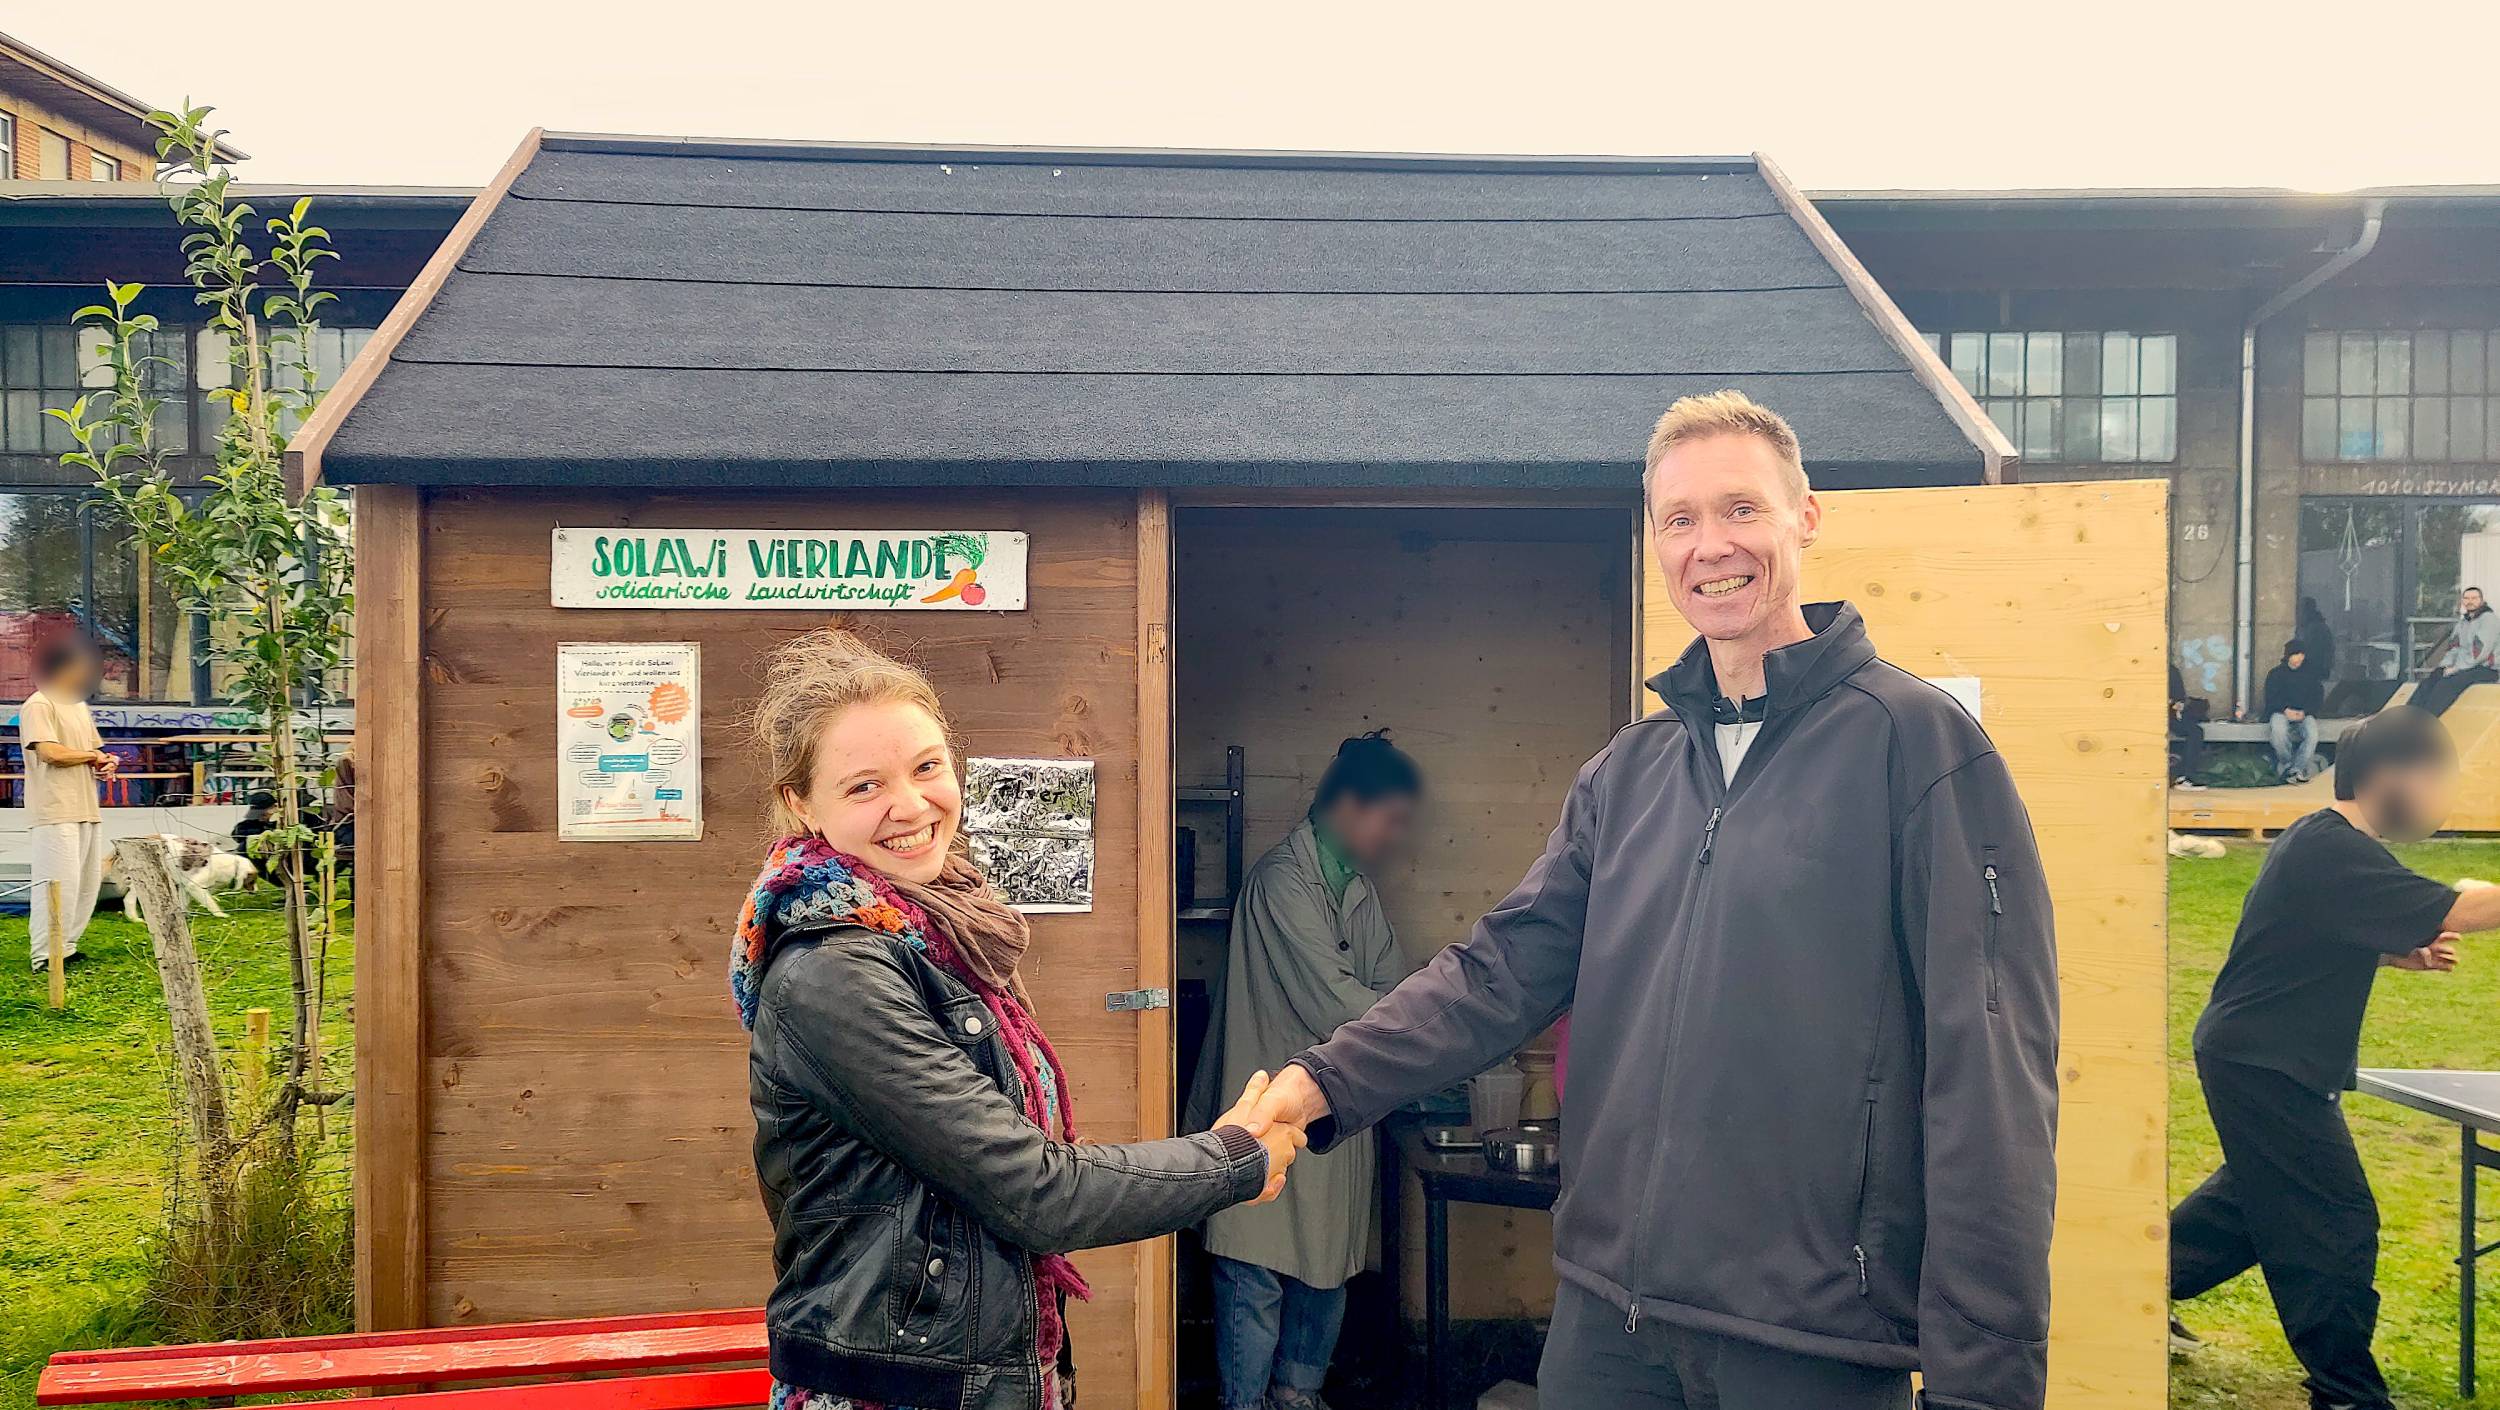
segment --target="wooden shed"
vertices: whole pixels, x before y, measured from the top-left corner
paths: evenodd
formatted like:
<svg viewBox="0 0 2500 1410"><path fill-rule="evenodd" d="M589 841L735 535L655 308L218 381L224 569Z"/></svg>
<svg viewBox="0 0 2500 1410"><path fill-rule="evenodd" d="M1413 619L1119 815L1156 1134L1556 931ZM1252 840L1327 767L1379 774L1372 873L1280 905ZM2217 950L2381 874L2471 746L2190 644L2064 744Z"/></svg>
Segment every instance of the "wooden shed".
<svg viewBox="0 0 2500 1410"><path fill-rule="evenodd" d="M1339 737L1385 723L1435 779L1423 855L1383 890L1410 946L1452 941L1533 857L1577 765L1643 708L1638 679L1687 635L1645 600L1638 462L1649 423L1679 393L1742 386L1793 420L1829 509L1818 587L1861 603L1880 649L1917 672L1969 679L2034 808L2059 903L2068 999L2055 1379L2060 1407L2142 1405L2161 1392L2163 1367L2163 495L2159 484L2008 485L2006 445L1778 169L1759 157L1573 160L1245 153L951 150L532 134L483 193L291 452L300 473L354 486L359 546L358 1261L361 1318L373 1327L756 1303L769 1283L768 1231L754 1196L741 1035L722 990L728 931L763 842L764 777L735 730L769 648L840 610L932 671L970 756L1091 761L1091 896L1035 920L1029 977L1098 1139L1169 1133L1179 1072L1169 992L1222 938L1178 921L1181 894L1221 892L1219 848L1177 877L1174 828L1240 749L1243 835L1253 856L1283 831ZM1172 1403L1175 1261L1168 1241L1082 1258L1097 1295L1074 1319L1093 1406ZM694 645L687 697L617 713L641 776L606 777L600 698L558 675L577 643ZM1487 1315L1534 1315L1552 1288L1536 1217L1486 1219L1461 1291Z"/></svg>

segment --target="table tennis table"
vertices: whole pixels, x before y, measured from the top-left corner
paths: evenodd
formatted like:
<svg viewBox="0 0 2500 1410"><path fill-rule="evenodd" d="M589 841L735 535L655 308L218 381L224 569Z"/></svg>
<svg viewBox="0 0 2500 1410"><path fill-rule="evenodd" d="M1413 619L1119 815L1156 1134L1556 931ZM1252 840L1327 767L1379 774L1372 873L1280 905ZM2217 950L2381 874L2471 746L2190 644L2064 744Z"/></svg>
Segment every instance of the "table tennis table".
<svg viewBox="0 0 2500 1410"><path fill-rule="evenodd" d="M2459 1270L2459 1397L2471 1400L2475 1393L2476 1261L2500 1249L2500 1242L2477 1244L2477 1178L2482 1169L2500 1170L2500 1148L2483 1144L2482 1135L2500 1136L2500 1072L2432 1070L2360 1070L2357 1090L2459 1125L2461 1138L2459 1237L2457 1263Z"/></svg>

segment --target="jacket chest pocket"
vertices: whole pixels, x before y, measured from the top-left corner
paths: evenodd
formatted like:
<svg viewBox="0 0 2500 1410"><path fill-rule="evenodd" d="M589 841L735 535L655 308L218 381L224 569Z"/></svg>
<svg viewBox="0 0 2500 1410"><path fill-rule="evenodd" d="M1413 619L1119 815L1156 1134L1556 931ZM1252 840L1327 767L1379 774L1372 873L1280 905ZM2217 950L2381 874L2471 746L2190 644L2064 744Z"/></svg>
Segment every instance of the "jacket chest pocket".
<svg viewBox="0 0 2500 1410"><path fill-rule="evenodd" d="M1020 1102L1022 1098L1011 1065L1004 1061L1004 1050L995 1015L979 995L968 993L945 1001L936 1011L936 1017L943 1033L980 1068Z"/></svg>

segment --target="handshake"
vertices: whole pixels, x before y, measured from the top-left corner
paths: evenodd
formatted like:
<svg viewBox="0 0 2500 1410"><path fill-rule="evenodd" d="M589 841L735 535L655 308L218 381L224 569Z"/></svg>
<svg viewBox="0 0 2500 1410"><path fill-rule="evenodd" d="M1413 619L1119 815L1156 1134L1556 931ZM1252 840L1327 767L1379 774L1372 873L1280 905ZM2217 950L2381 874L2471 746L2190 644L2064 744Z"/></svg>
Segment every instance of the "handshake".
<svg viewBox="0 0 2500 1410"><path fill-rule="evenodd" d="M1288 1170L1300 1150L1308 1145L1307 1127L1328 1113L1327 1101L1307 1071L1300 1066L1288 1065L1274 1079L1264 1070L1253 1073L1233 1107L1217 1118L1214 1127L1237 1126L1259 1141L1268 1153L1268 1182L1253 1204L1265 1204L1277 1198L1284 1187Z"/></svg>

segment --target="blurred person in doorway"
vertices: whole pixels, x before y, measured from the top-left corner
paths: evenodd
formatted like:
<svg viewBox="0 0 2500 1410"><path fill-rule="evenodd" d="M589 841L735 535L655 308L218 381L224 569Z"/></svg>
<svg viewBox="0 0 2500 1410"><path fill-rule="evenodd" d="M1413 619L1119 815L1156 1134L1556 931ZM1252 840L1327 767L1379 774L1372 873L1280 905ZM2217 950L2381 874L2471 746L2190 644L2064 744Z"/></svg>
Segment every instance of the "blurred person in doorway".
<svg viewBox="0 0 2500 1410"><path fill-rule="evenodd" d="M103 876L104 854L98 798L99 781L113 776L118 761L104 749L87 700L99 681L100 659L94 644L82 634L63 634L45 643L37 658L38 689L19 707L18 717L25 772L25 807L31 844L30 933L33 968L47 969L56 928L65 959L78 955L78 942L92 915Z"/></svg>
<svg viewBox="0 0 2500 1410"><path fill-rule="evenodd" d="M1418 766L1380 730L1345 740L1324 772L1304 821L1248 870L1234 907L1228 965L1192 1090L1190 1130L1212 1117L1218 1094L1322 1041L1362 1014L1414 969L1399 946L1371 876L1404 847L1422 786ZM1227 1208L1207 1221L1206 1244L1215 1261L1218 1364L1224 1410L1310 1410L1317 1405L1342 1327L1348 1279L1365 1265L1377 1195L1376 1143L1361 1141L1300 1160L1282 1196L1270 1205Z"/></svg>
<svg viewBox="0 0 2500 1410"><path fill-rule="evenodd" d="M2455 750L2438 719L2420 710L2398 705L2344 732L2334 761L2336 802L2295 822L2271 845L2192 1040L2200 1083L2221 1145L2224 1164L2173 1211L2170 1223L2170 1295L2192 1300L2254 1266L2261 1268L2316 1410L2387 1410L2390 1395L2370 1349L2376 1317L2377 1206L2342 1113L2341 1095L2354 1086L2362 1021L2380 968L2441 972L2455 967L2458 934L2500 929L2500 887L2458 891L2408 869L2385 845L2427 838L2448 816L2456 774ZM2174 1318L2175 1337L2195 1340Z"/></svg>
<svg viewBox="0 0 2500 1410"><path fill-rule="evenodd" d="M2500 615L2495 615L2478 587L2468 586L2460 593L2459 616L2435 668L2422 680L2407 703L2433 715L2443 715L2465 691L2477 684L2500 682Z"/></svg>
<svg viewBox="0 0 2500 1410"><path fill-rule="evenodd" d="M2316 773L2317 718L2323 708L2324 682L2309 666L2305 642L2296 637L2285 644L2281 662L2267 674L2263 692L2265 717L2278 781L2287 784L2306 783Z"/></svg>

